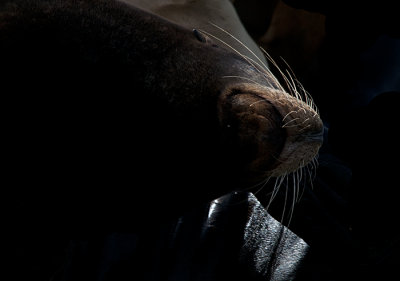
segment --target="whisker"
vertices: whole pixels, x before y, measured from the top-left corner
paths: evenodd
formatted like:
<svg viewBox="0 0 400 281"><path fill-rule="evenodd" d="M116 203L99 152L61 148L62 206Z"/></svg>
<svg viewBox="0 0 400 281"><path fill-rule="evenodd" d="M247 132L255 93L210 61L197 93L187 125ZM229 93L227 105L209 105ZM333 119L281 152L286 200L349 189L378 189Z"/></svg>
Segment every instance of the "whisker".
<svg viewBox="0 0 400 281"><path fill-rule="evenodd" d="M310 118L306 118L301 124L303 124L308 121L309 121Z"/></svg>
<svg viewBox="0 0 400 281"><path fill-rule="evenodd" d="M262 67L260 67L258 63L257 63L253 60L247 56L246 56L233 47L229 44L223 40L212 34L203 30L199 29L198 31L199 31L211 37L220 42L236 53L244 59L252 66L261 74L266 74L265 71ZM261 71L260 68L264 70L264 71ZM258 65L259 67L256 66Z"/></svg>
<svg viewBox="0 0 400 281"><path fill-rule="evenodd" d="M292 111L294 110L290 111L290 112L286 114L282 120L282 123L290 114L294 113L297 113L299 111Z"/></svg>
<svg viewBox="0 0 400 281"><path fill-rule="evenodd" d="M307 167L307 171L309 176L309 180L311 188L312 190L313 188L313 177L312 175L313 171L312 173L313 166L311 162L305 167Z"/></svg>
<svg viewBox="0 0 400 281"><path fill-rule="evenodd" d="M250 62L251 60L246 56L244 55L236 49L229 44L223 40L212 34L203 30L199 29L198 31L199 31L211 37L220 42L232 50L236 53L240 55L242 57L252 65L255 66L251 63Z"/></svg>
<svg viewBox="0 0 400 281"><path fill-rule="evenodd" d="M307 92L302 84L297 78L294 72L290 66L284 58L281 58L283 62L284 62L288 69L287 72L292 81L293 85L294 83L294 88L296 83L298 87L299 87L303 96L301 96L299 90L298 92L300 99L301 100L307 104L309 106L315 110L317 109L314 106L313 100L310 94Z"/></svg>
<svg viewBox="0 0 400 281"><path fill-rule="evenodd" d="M295 202L298 202L299 193L299 189L298 188L300 183L299 174L299 169L298 169L294 172L293 173L295 177L294 187L296 190L295 195L296 195L294 199Z"/></svg>
<svg viewBox="0 0 400 281"><path fill-rule="evenodd" d="M256 195L266 186L269 181L269 179L272 177L268 177L267 180L265 180L263 184L257 191L253 192L254 195Z"/></svg>
<svg viewBox="0 0 400 281"><path fill-rule="evenodd" d="M259 100L257 101L256 101L250 104L249 106L251 107L255 104L262 102L266 102L263 100Z"/></svg>
<svg viewBox="0 0 400 281"><path fill-rule="evenodd" d="M297 197L296 188L298 179L297 174L297 170L292 173L293 177L293 187L294 191L293 195L293 199L295 202Z"/></svg>
<svg viewBox="0 0 400 281"><path fill-rule="evenodd" d="M303 160L303 164L302 166L299 170L299 192L300 190L300 184L303 183L303 188L305 185L306 180L305 178L304 169L305 169L304 165L304 161ZM299 202L301 200L302 194L299 194L301 195L297 198L297 202ZM303 190L304 192L304 187Z"/></svg>
<svg viewBox="0 0 400 281"><path fill-rule="evenodd" d="M243 57L249 60L255 64L262 73L267 74L272 76L272 74L268 68L266 68L258 62L253 59L250 57L244 54L242 54Z"/></svg>
<svg viewBox="0 0 400 281"><path fill-rule="evenodd" d="M312 126L311 125L311 124L308 125L299 130L299 132L301 132L306 129ZM300 125L300 124L299 123L299 125Z"/></svg>
<svg viewBox="0 0 400 281"><path fill-rule="evenodd" d="M312 181L316 180L315 179L318 166L318 153L311 162L313 169L314 167L314 172Z"/></svg>
<svg viewBox="0 0 400 281"><path fill-rule="evenodd" d="M290 72L294 78L294 80L298 81L298 80L294 72L290 66L285 59L281 57L281 59L285 64Z"/></svg>
<svg viewBox="0 0 400 281"><path fill-rule="evenodd" d="M289 227L294 213L295 203L296 202L295 199L297 195L296 196L296 191L298 194L298 188L294 182L293 189L293 196L292 205L290 211L289 219L287 225L287 227Z"/></svg>
<svg viewBox="0 0 400 281"><path fill-rule="evenodd" d="M266 210L268 210L272 202L275 198L279 190L285 176L286 175L282 175L278 177L277 177L275 181L275 184L273 188L273 191L268 204L266 208ZM279 180L279 185L278 183Z"/></svg>
<svg viewBox="0 0 400 281"><path fill-rule="evenodd" d="M283 224L284 217L286 209L287 200L288 192L288 184L286 185L285 194L284 206L283 208L281 220L281 224Z"/></svg>
<svg viewBox="0 0 400 281"><path fill-rule="evenodd" d="M295 124L293 125L285 126L285 128L292 128L297 127L302 125L300 124ZM283 126L282 128L284 128Z"/></svg>
<svg viewBox="0 0 400 281"><path fill-rule="evenodd" d="M306 187L307 178L306 180L307 173L306 175L305 171L302 171L302 174L304 174L304 178L305 178L303 181L303 188L298 202L300 202L304 194ZM303 169L305 170L308 165L306 166L304 166L300 169L304 170ZM310 183L312 186L312 182L310 178Z"/></svg>
<svg viewBox="0 0 400 281"><path fill-rule="evenodd" d="M252 66L256 69L258 73L262 75L266 75L267 77L273 81L273 85L270 86L272 86L278 89L278 90L285 91L283 87L281 85L278 80L269 69L268 67L265 67L251 58L243 54L225 41L210 33L200 29L197 31L199 31L211 37L220 42L226 46L244 59ZM271 82L270 80L266 79L267 82Z"/></svg>
<svg viewBox="0 0 400 281"><path fill-rule="evenodd" d="M261 87L265 87L265 86L257 82L252 79L245 77L239 76L235 76L231 75L233 76L222 76L222 78L238 78L250 81L251 82L256 84Z"/></svg>
<svg viewBox="0 0 400 281"><path fill-rule="evenodd" d="M249 57L245 55L241 55L246 59L249 60L254 63L252 65L253 67L258 66L257 70L259 73L264 75L266 79L266 82L271 83L271 81L268 79L271 79L273 83L270 85L273 87L281 91L286 93L285 89L284 89L279 81L269 69L266 69Z"/></svg>
<svg viewBox="0 0 400 281"><path fill-rule="evenodd" d="M258 186L261 185L261 187L253 193L255 195L259 193L267 184L272 177L270 176L267 177L267 178L258 183L246 188L241 188L240 190L241 192L245 191L249 191ZM245 199L238 202L232 203L230 203L230 206L238 205L243 203L247 201L247 199Z"/></svg>
<svg viewBox="0 0 400 281"><path fill-rule="evenodd" d="M282 126L282 128L289 127L287 125L294 121L298 120L301 118L297 117L295 118L291 120L290 120ZM294 125L297 126L301 124L296 124L298 125Z"/></svg>
<svg viewBox="0 0 400 281"><path fill-rule="evenodd" d="M260 47L260 48L264 53L266 57L273 65L278 71L284 80L287 85L289 89L290 92L291 90L291 88L289 80L285 74L283 72L275 61L268 53L264 48Z"/></svg>
<svg viewBox="0 0 400 281"><path fill-rule="evenodd" d="M268 67L255 53L240 40L234 36L229 32L217 25L211 22L209 22L209 23L223 32L232 38L236 41L242 46L250 52L264 67L264 68L268 69Z"/></svg>
<svg viewBox="0 0 400 281"><path fill-rule="evenodd" d="M289 83L289 84L292 89L293 94L294 92L293 96L295 96L298 100L302 101L301 95L298 92L294 81L289 71L287 69L286 72L288 74L289 80L290 78L291 83Z"/></svg>
<svg viewBox="0 0 400 281"><path fill-rule="evenodd" d="M220 42L236 53L249 63L252 66L262 75L267 76L266 82L271 83L271 86L287 94L288 94L279 81L264 62L253 51L237 38L229 32L221 27L211 22L209 24L226 34L231 38L237 42L249 52L256 60L248 56L241 52L237 49L220 38L208 32L203 30L198 30L201 32L211 37ZM287 75L283 72L277 64L268 53L268 52L260 46L260 50L264 53L266 58L276 67L283 79L287 86L291 96L295 97L297 100L304 101L304 99L301 95L296 86L298 84L307 97L307 94L302 85L298 81L292 70L286 61L282 58L281 58L286 64L290 71L286 70ZM261 86L258 82L247 78L241 77L244 79ZM307 101L312 99L307 98Z"/></svg>
<svg viewBox="0 0 400 281"><path fill-rule="evenodd" d="M248 187L240 189L243 191L249 191L261 185L261 188L264 188L265 186L269 181L269 180L273 177L269 176L267 178L262 180L259 182Z"/></svg>
<svg viewBox="0 0 400 281"><path fill-rule="evenodd" d="M315 103L311 95L307 92L302 84L297 80L299 88L300 88L305 96L307 101L308 101L307 104L315 111L317 115L319 115L319 111L318 108ZM314 117L316 116L315 114Z"/></svg>
<svg viewBox="0 0 400 281"><path fill-rule="evenodd" d="M289 92L292 96L308 105L312 110L317 113L313 116L319 115L319 111L313 100L312 96L304 89L304 87L296 77L293 71L288 63L281 57L281 60L284 62L288 69L286 71L287 75L284 73L275 61L269 54L265 49L260 46L261 51L263 51L266 57L278 71L287 85ZM298 86L301 91L297 89ZM296 86L297 83L297 87Z"/></svg>

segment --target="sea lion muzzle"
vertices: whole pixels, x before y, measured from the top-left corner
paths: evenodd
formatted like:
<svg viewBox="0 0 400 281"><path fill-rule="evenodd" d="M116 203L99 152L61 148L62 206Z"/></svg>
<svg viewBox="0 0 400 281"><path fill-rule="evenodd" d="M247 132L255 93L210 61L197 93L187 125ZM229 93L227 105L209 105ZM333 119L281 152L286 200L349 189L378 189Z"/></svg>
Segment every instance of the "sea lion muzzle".
<svg viewBox="0 0 400 281"><path fill-rule="evenodd" d="M246 171L250 173L253 179L265 178L269 176L278 176L292 172L311 161L322 144L323 138L323 125L316 112L301 101L279 90L254 84L240 83L220 96L220 120L222 128L227 127L226 131L230 131L231 139L236 141L232 153L243 153L242 162Z"/></svg>

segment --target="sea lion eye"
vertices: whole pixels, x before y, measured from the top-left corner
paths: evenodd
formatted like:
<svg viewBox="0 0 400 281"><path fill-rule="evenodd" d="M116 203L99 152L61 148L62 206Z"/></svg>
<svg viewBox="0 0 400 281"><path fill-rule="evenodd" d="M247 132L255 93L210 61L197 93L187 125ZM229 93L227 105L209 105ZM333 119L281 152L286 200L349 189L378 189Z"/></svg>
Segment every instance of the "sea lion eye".
<svg viewBox="0 0 400 281"><path fill-rule="evenodd" d="M193 29L193 33L194 35L198 40L199 41L204 43L206 42L206 38L203 35L203 34L196 29Z"/></svg>

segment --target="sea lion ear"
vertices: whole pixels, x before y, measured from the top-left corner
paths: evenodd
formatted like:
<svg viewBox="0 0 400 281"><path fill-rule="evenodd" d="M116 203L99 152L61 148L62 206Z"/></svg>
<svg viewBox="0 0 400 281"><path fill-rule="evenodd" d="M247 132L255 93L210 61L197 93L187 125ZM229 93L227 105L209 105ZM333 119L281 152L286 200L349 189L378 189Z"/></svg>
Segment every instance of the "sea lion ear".
<svg viewBox="0 0 400 281"><path fill-rule="evenodd" d="M207 39L205 35L196 29L193 29L193 33L196 38L199 41L204 43L207 42Z"/></svg>

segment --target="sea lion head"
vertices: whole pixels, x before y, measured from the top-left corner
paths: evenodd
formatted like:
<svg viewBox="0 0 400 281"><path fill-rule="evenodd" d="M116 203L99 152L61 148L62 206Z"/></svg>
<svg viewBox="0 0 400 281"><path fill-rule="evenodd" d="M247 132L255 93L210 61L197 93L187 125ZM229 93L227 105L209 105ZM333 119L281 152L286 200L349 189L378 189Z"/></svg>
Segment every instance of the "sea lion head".
<svg viewBox="0 0 400 281"><path fill-rule="evenodd" d="M289 84L293 94L289 94L268 70L252 59L221 47L221 42L204 32L187 29L141 10L113 1L15 1L0 8L0 56L2 63L2 83L8 90L6 105L13 151L31 163L29 171L38 178L54 177L54 181L65 181L86 182L119 186L135 186L150 179L151 187L167 186L158 190L161 198L176 198L193 190L205 195L208 200L234 188L247 187L246 183L287 174L305 165L314 158L321 144L323 126L315 107L305 94L301 97L293 84ZM146 188L134 188L138 200L149 193ZM42 171L52 171L41 177Z"/></svg>

